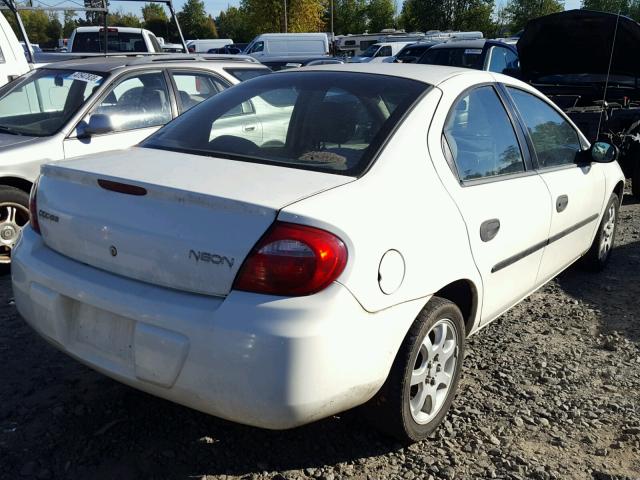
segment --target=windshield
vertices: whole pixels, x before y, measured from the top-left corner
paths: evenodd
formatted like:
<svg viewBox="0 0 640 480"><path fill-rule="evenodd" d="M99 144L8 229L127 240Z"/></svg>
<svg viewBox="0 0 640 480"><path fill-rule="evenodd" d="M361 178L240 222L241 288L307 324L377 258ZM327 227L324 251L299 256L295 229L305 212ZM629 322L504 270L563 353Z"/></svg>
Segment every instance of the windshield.
<svg viewBox="0 0 640 480"><path fill-rule="evenodd" d="M424 64L438 65L458 67L479 69L483 66L479 63L483 52L481 48L430 48L418 62Z"/></svg>
<svg viewBox="0 0 640 480"><path fill-rule="evenodd" d="M374 57L374 56L380 47L379 45L372 45L366 49L367 50L362 53L361 57Z"/></svg>
<svg viewBox="0 0 640 480"><path fill-rule="evenodd" d="M108 51L113 52L147 52L148 49L144 40L142 33L128 33L108 30ZM99 53L104 51L104 32L76 32L73 42L72 48L72 52Z"/></svg>
<svg viewBox="0 0 640 480"><path fill-rule="evenodd" d="M382 144L419 96L430 87L426 84L411 80L388 76L346 72L292 72L263 76L231 88L200 104L167 125L143 143L143 147L160 149L246 161L271 164L355 176L365 170Z"/></svg>
<svg viewBox="0 0 640 480"><path fill-rule="evenodd" d="M244 81L267 74L269 74L272 72L267 68L225 68L225 71L240 81Z"/></svg>
<svg viewBox="0 0 640 480"><path fill-rule="evenodd" d="M102 83L105 77L103 74L83 71L46 69L37 69L21 78L0 91L0 131L22 135L47 136L54 134L65 125Z"/></svg>

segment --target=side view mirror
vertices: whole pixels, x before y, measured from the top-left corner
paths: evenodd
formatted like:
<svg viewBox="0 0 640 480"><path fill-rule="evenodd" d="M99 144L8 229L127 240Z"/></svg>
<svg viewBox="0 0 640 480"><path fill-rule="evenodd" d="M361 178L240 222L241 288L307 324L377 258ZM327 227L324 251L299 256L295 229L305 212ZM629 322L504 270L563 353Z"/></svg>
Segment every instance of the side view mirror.
<svg viewBox="0 0 640 480"><path fill-rule="evenodd" d="M604 142L599 141L592 144L590 151L591 160L596 163L610 163L614 161L618 158L619 153L619 149L614 145Z"/></svg>
<svg viewBox="0 0 640 480"><path fill-rule="evenodd" d="M113 121L109 115L97 113L91 114L88 124L84 128L82 135L84 137L88 137L94 135L98 135L108 133L113 131L114 129Z"/></svg>

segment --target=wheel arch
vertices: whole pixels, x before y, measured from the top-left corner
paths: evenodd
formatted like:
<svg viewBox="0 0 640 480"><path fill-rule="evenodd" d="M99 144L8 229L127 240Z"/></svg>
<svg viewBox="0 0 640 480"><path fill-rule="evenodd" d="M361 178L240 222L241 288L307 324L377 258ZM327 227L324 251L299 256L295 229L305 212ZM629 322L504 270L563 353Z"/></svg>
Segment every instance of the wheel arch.
<svg viewBox="0 0 640 480"><path fill-rule="evenodd" d="M478 290L475 284L470 279L459 279L448 284L433 294L434 296L446 299L456 304L461 311L464 319L466 334L467 336L473 329L476 321L479 305L479 299Z"/></svg>
<svg viewBox="0 0 640 480"><path fill-rule="evenodd" d="M614 188L613 192L617 195L620 202L620 204L622 204L624 192L624 181L620 180L616 185Z"/></svg>
<svg viewBox="0 0 640 480"><path fill-rule="evenodd" d="M14 177L8 176L10 177L4 177L0 178L0 186L8 186L16 188L21 190L29 194L31 190L33 183L28 180L18 177Z"/></svg>

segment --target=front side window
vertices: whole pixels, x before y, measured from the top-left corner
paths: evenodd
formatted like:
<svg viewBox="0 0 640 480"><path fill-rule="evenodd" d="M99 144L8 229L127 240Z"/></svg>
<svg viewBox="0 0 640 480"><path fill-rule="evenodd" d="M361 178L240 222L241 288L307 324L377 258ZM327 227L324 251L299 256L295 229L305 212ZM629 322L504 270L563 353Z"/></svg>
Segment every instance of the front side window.
<svg viewBox="0 0 640 480"><path fill-rule="evenodd" d="M182 115L147 140L142 146L245 161L250 161L348 175L357 175L365 170L379 148L405 113L429 86L421 82L401 78L345 72L296 72L283 74L266 75L226 90Z"/></svg>
<svg viewBox="0 0 640 480"><path fill-rule="evenodd" d="M178 91L180 107L180 112L183 113L206 99L229 87L219 80L211 76L204 73L188 72L172 72L172 76Z"/></svg>
<svg viewBox="0 0 640 480"><path fill-rule="evenodd" d="M555 109L535 96L518 89L507 87L526 126L531 137L540 169L573 164L576 158L576 153L582 149L577 132Z"/></svg>
<svg viewBox="0 0 640 480"><path fill-rule="evenodd" d="M122 131L163 125L172 119L168 89L162 72L150 72L128 77L120 82L106 95L98 106L89 115L96 113L108 115L111 119L115 131Z"/></svg>
<svg viewBox="0 0 640 480"><path fill-rule="evenodd" d="M61 129L99 87L105 78L104 74L82 71L47 69L37 69L26 75L4 89L0 95L0 131L24 135L49 136Z"/></svg>
<svg viewBox="0 0 640 480"><path fill-rule="evenodd" d="M467 181L521 172L525 169L522 155L514 129L503 105L494 89L490 85L473 90L458 100L449 114L444 131L446 142L455 163L460 180Z"/></svg>
<svg viewBox="0 0 640 480"><path fill-rule="evenodd" d="M364 57L374 57L380 48L378 45L371 45L363 52L361 56Z"/></svg>
<svg viewBox="0 0 640 480"><path fill-rule="evenodd" d="M259 41L259 42L254 43L248 53L262 52L264 49L264 43L263 41Z"/></svg>

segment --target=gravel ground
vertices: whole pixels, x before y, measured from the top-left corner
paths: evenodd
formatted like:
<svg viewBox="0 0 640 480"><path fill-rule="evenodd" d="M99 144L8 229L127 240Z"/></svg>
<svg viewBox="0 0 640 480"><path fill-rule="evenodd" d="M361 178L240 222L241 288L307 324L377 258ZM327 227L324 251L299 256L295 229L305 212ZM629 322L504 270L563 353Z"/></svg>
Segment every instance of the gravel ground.
<svg viewBox="0 0 640 480"><path fill-rule="evenodd" d="M73 361L46 344L16 315L8 275L0 279L0 479L38 478L127 479L140 478L268 478L279 479L398 478L621 479L640 478L640 307L640 205L627 196L621 212L618 246L608 270L597 276L574 267L469 340L460 390L448 418L431 439L406 448L366 427L353 411L291 431L270 432L232 424L150 396L121 385Z"/></svg>

